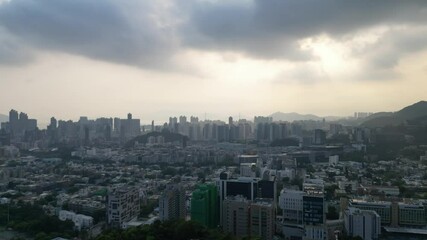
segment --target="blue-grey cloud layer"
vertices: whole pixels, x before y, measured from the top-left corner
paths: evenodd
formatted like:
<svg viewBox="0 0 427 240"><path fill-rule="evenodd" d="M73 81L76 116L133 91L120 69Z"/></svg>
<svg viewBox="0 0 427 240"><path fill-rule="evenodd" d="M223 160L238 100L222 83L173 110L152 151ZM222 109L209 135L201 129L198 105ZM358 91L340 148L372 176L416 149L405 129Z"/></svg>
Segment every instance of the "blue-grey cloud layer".
<svg viewBox="0 0 427 240"><path fill-rule="evenodd" d="M105 0L101 1L91 0L57 0L53 1L43 0L13 0L0 6L0 24L18 39L22 39L27 44L36 48L60 51L86 56L92 58L134 65L150 66L160 64L173 50L172 35L171 29L156 27L154 20L149 15L153 9L153 2L121 1Z"/></svg>
<svg viewBox="0 0 427 240"><path fill-rule="evenodd" d="M60 51L108 61L151 68L162 68L169 64L170 58L181 48L195 48L203 50L224 50L241 52L253 57L269 59L307 60L312 58L309 52L302 51L298 46L297 41L304 38L321 34L326 34L336 39L373 26L384 25L397 25L424 26L427 20L427 0L360 0L354 1L332 0L260 0L200 1L194 0L174 1L175 5L166 12L156 12L158 1L123 0L119 1L107 0L12 0L0 5L0 30L7 31L8 37L0 36L0 63L16 63L28 61L31 55L30 49ZM388 49L381 52L375 58L379 66L392 66L404 52L415 51L410 47L402 47L402 42L414 45L421 50L426 44L425 39L414 33L406 39L394 40L390 38ZM158 18L177 18L177 24L159 24ZM394 59L383 59L383 53Z"/></svg>

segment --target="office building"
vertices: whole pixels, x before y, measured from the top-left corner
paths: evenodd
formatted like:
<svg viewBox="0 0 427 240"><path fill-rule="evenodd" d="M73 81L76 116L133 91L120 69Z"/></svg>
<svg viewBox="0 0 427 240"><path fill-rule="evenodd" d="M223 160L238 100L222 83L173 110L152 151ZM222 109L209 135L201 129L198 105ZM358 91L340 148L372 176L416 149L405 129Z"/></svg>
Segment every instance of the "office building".
<svg viewBox="0 0 427 240"><path fill-rule="evenodd" d="M324 185L323 180L319 179L306 179L303 184L303 189L304 193L303 200L303 215L304 235L303 239L316 240L321 240L326 239L327 235L326 218L326 205L324 195Z"/></svg>
<svg viewBox="0 0 427 240"><path fill-rule="evenodd" d="M135 137L141 134L141 132L140 119L133 119L131 113L129 113L127 117L127 119L120 119L120 123L114 127L120 127L120 134L121 138L125 139L129 139L130 138Z"/></svg>
<svg viewBox="0 0 427 240"><path fill-rule="evenodd" d="M210 228L216 228L219 224L219 202L218 191L215 185L201 185L192 193L191 206L191 219L204 225Z"/></svg>
<svg viewBox="0 0 427 240"><path fill-rule="evenodd" d="M275 210L272 199L256 199L250 206L250 236L257 236L262 238L260 239L270 240L272 239L275 231Z"/></svg>
<svg viewBox="0 0 427 240"><path fill-rule="evenodd" d="M349 206L355 208L363 210L369 210L374 211L381 217L381 226L388 226L396 228L398 227L413 228L422 228L426 227L427 223L427 209L426 205L422 202L411 202L407 203L401 202L375 201L368 201L362 200L354 199L349 201Z"/></svg>
<svg viewBox="0 0 427 240"><path fill-rule="evenodd" d="M358 236L365 240L374 240L378 239L378 238L381 233L381 220L379 215L374 211L366 210L362 210L355 208L350 207L344 211L344 219L345 229L348 236L353 237Z"/></svg>
<svg viewBox="0 0 427 240"><path fill-rule="evenodd" d="M352 200L349 202L349 206L352 207L357 208L361 210L369 210L374 211L380 216L382 225L391 225L392 221L392 203L390 202L370 201L356 200Z"/></svg>
<svg viewBox="0 0 427 240"><path fill-rule="evenodd" d="M306 194L302 191L283 189L280 194L279 199L279 206L282 211L283 221L284 222L289 223L302 224L303 220L303 196Z"/></svg>
<svg viewBox="0 0 427 240"><path fill-rule="evenodd" d="M229 197L223 202L223 209L222 209L224 218L223 227L223 231L231 234L236 237L247 237L245 236L257 237L268 240L272 239L275 231L275 208L272 199L260 199L258 198L252 201L240 195Z"/></svg>
<svg viewBox="0 0 427 240"><path fill-rule="evenodd" d="M307 225L324 224L325 222L325 206L324 197L322 196L309 196L305 195L307 196L303 196L303 223Z"/></svg>
<svg viewBox="0 0 427 240"><path fill-rule="evenodd" d="M249 231L250 201L244 197L240 196L236 196L234 197L230 197L224 200L223 204L222 215L224 216L223 223L222 227L224 232L230 233L234 236L239 237L244 237L249 235Z"/></svg>
<svg viewBox="0 0 427 240"><path fill-rule="evenodd" d="M225 172L220 174L220 178L217 183L219 191L220 217L220 223L222 227L223 225L223 201L228 198L233 197L240 196L250 201L253 201L257 198L264 198L273 200L273 206L276 207L276 181L262 180L259 178L242 177L235 179L229 178L229 174Z"/></svg>
<svg viewBox="0 0 427 240"><path fill-rule="evenodd" d="M315 145L322 145L326 143L326 132L323 130L319 129L315 129L314 131L313 142Z"/></svg>

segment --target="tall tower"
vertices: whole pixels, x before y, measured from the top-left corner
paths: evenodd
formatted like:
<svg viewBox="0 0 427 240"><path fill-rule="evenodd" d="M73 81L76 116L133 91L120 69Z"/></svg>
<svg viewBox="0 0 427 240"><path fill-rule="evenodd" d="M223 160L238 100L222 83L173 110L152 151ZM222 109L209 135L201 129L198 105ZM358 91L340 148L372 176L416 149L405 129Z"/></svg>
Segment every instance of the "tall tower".
<svg viewBox="0 0 427 240"><path fill-rule="evenodd" d="M9 116L9 123L12 124L16 123L18 120L18 112L16 110L12 109L11 111L10 109Z"/></svg>
<svg viewBox="0 0 427 240"><path fill-rule="evenodd" d="M50 121L50 125L49 125L51 129L56 129L57 127L57 121L55 117L51 117Z"/></svg>
<svg viewBox="0 0 427 240"><path fill-rule="evenodd" d="M170 220L185 219L186 216L185 191L181 186L177 185L169 185L162 194L159 199L159 210L160 220L164 221L166 220Z"/></svg>

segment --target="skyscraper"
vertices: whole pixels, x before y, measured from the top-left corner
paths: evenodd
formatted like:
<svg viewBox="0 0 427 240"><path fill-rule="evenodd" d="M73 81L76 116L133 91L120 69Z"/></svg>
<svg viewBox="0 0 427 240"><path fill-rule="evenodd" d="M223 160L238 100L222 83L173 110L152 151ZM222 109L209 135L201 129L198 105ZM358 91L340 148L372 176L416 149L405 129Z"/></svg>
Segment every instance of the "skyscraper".
<svg viewBox="0 0 427 240"><path fill-rule="evenodd" d="M169 185L164 191L161 195L159 199L159 216L162 221L166 220L170 220L185 219L186 215L186 209L185 190L181 186L177 185Z"/></svg>

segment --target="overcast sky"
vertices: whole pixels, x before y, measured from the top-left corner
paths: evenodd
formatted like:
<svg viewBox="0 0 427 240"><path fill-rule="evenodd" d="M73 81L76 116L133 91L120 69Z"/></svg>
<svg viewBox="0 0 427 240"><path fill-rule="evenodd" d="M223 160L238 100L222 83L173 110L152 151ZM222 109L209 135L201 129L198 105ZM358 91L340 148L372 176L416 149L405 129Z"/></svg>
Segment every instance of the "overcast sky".
<svg viewBox="0 0 427 240"><path fill-rule="evenodd" d="M80 116L98 117L103 116L124 116L129 112L146 122L167 120L168 116L182 114L224 119L228 116L251 118L255 115L267 115L277 111L308 113L320 115L351 115L355 111L395 111L405 106L427 98L427 0L357 0L353 1L329 0L98 0L0 0L0 113L7 114L12 107L44 122L52 116L62 119L76 119Z"/></svg>

